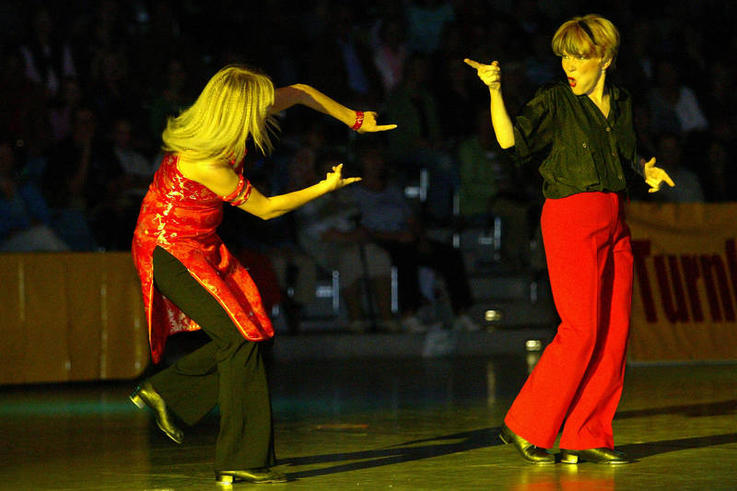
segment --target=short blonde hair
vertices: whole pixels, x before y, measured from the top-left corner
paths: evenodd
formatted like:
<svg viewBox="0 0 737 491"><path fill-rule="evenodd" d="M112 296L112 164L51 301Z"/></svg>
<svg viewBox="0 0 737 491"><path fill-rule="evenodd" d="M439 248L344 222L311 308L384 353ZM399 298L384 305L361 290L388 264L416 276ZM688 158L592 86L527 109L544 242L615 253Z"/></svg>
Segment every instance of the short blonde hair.
<svg viewBox="0 0 737 491"><path fill-rule="evenodd" d="M620 35L613 23L597 14L588 14L588 15L572 18L561 25L553 36L551 44L552 50L558 57L566 54L588 56L593 56L614 62L616 58L620 43Z"/></svg>
<svg viewBox="0 0 737 491"><path fill-rule="evenodd" d="M276 127L276 123L268 114L269 107L274 103L274 86L267 76L249 68L238 65L229 65L218 71L209 81L193 105L182 112L179 116L170 118L162 135L164 151L186 154L188 159L195 161L233 161L238 162L244 158L246 151L246 143L249 136L258 150L265 154L269 153L273 146L270 137L271 130Z"/></svg>

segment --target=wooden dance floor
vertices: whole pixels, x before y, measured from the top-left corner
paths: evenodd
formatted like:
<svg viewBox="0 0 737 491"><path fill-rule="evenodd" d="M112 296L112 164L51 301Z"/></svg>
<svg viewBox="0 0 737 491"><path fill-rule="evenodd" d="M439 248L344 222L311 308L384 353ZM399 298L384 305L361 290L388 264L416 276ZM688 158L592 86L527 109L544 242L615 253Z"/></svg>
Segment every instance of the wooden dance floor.
<svg viewBox="0 0 737 491"><path fill-rule="evenodd" d="M534 466L523 463L512 447L501 445L496 435L505 413L528 371L525 355L487 358L350 360L275 362L271 370L278 466L292 481L274 488L315 489L506 489L563 490L737 489L737 365L642 366L628 368L624 396L615 420L615 445L637 459L637 463L613 468L594 464ZM180 490L219 489L211 469L217 426L216 414L186 431L185 443L179 447L159 433L147 412L136 409L127 398L132 382L0 387L0 489L21 490ZM244 483L233 488L249 488Z"/></svg>

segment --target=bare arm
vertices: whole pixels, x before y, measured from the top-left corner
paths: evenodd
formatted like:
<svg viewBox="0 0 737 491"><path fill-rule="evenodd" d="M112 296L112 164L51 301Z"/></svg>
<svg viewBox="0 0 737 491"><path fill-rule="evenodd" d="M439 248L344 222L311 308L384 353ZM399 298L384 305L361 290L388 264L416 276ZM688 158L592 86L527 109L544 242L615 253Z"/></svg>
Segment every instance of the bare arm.
<svg viewBox="0 0 737 491"><path fill-rule="evenodd" d="M503 149L513 147L515 143L513 125L505 106L501 90L500 71L499 63L496 60L489 65L485 65L469 59L465 59L464 62L476 70L479 77L488 87L490 92L490 112L492 125L498 142Z"/></svg>
<svg viewBox="0 0 737 491"><path fill-rule="evenodd" d="M332 169L323 180L316 184L300 190L285 194L267 197L254 188L245 202L237 207L264 220L275 218L295 209L320 196L360 180L360 178L342 178L342 163ZM239 176L226 164L190 163L179 161L179 168L184 176L205 186L219 196L228 196L238 186Z"/></svg>
<svg viewBox="0 0 737 491"><path fill-rule="evenodd" d="M275 94L275 100L270 110L271 113L277 113L295 105L300 104L332 117L351 127L356 123L357 112L346 107L311 86L303 84L296 84L276 89ZM397 124L378 125L376 121L377 116L375 112L368 111L364 113L363 123L357 131L360 133L390 130L396 128Z"/></svg>

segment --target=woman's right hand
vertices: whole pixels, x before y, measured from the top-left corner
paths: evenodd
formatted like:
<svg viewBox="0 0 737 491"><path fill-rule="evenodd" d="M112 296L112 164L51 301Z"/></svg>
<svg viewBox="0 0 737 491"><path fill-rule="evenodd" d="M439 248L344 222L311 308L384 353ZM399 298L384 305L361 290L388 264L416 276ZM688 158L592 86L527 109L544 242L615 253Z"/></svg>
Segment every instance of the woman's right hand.
<svg viewBox="0 0 737 491"><path fill-rule="evenodd" d="M476 70L478 76L490 89L497 90L501 90L501 83L500 66L498 61L494 61L488 65L480 63L467 58L463 61Z"/></svg>
<svg viewBox="0 0 737 491"><path fill-rule="evenodd" d="M342 178L342 171L343 165L342 163L332 167L331 171L328 172L325 178L320 183L325 185L329 191L334 191L353 183L360 181L361 177L356 177Z"/></svg>

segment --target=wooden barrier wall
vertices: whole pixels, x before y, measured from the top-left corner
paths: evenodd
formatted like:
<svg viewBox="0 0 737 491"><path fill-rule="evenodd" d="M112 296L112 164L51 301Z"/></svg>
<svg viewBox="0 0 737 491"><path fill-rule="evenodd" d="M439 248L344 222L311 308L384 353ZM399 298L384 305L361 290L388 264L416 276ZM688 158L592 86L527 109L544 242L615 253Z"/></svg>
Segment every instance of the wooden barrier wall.
<svg viewBox="0 0 737 491"><path fill-rule="evenodd" d="M149 362L147 334L139 283L129 252L115 253L38 253L0 254L0 358L2 365L0 384L10 384L127 379L140 375Z"/></svg>
<svg viewBox="0 0 737 491"><path fill-rule="evenodd" d="M0 384L10 384L127 379L140 375L149 362L147 334L138 279L129 252L114 253L50 253L0 254ZM635 257L635 278L629 360L645 362L676 361L737 360L737 204L666 204L632 203L627 207Z"/></svg>

